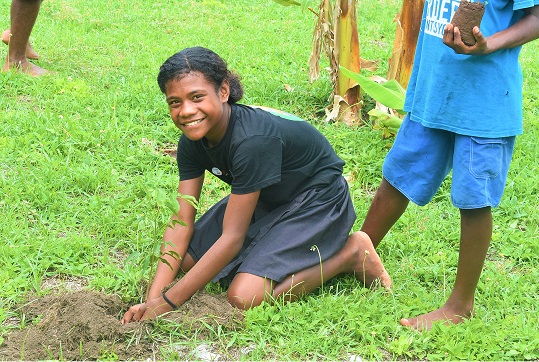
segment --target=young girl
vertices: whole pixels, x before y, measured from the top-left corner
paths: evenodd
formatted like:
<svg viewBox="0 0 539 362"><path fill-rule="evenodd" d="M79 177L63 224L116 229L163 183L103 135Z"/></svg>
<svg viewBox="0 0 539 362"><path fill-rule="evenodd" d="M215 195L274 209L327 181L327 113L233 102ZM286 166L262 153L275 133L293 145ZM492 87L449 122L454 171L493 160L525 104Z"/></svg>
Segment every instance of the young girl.
<svg viewBox="0 0 539 362"><path fill-rule="evenodd" d="M352 273L368 287L377 280L387 289L392 282L366 233L358 232L348 236L356 218L347 184L342 175L344 162L339 158L323 135L307 122L287 113L236 104L244 94L239 78L228 70L225 62L211 50L199 47L185 49L169 58L161 67L158 77L159 86L166 97L172 120L182 132L178 145L177 161L180 177L178 193L199 199L206 170L231 186L231 194L216 204L195 222L196 209L183 198L178 198L180 209L165 232L162 253L174 251L181 258L165 257L169 264L160 262L146 302L131 307L122 318L122 323L150 318L175 309L212 280L228 283L228 300L234 306L244 309L259 305L262 301L283 296L287 301L292 301L320 286L322 282L342 273ZM164 294L163 289L173 281L179 271L185 272L184 276Z"/></svg>

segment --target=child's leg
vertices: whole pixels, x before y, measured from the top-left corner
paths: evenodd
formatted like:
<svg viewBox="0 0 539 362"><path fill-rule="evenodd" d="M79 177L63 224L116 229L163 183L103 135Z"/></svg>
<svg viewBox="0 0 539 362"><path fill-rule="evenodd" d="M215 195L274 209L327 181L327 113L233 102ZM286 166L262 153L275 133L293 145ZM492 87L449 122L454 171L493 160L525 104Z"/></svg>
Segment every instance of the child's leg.
<svg viewBox="0 0 539 362"><path fill-rule="evenodd" d="M435 194L452 167L452 153L454 141L453 134L446 131L427 128L417 122L411 121L408 114L404 119L393 145L385 159L382 170L384 177L374 197L361 230L367 233L376 248L390 229L405 211L410 200L419 205L426 205Z"/></svg>
<svg viewBox="0 0 539 362"><path fill-rule="evenodd" d="M383 178L381 183L373 199L361 229L364 232L371 238L374 247L377 247L383 238L404 212L406 210L409 200L399 191Z"/></svg>
<svg viewBox="0 0 539 362"><path fill-rule="evenodd" d="M41 0L33 0L29 1L17 0L13 0L11 6L11 25L10 29L12 34L9 41L8 53L2 71L7 71L13 69L35 76L39 76L47 73L47 71L29 62L26 53L28 41L40 9Z"/></svg>
<svg viewBox="0 0 539 362"><path fill-rule="evenodd" d="M39 60L39 55L32 47L29 41L26 46L26 57L29 59ZM9 45L10 40L11 36L11 29L9 28L2 33L1 38L3 43L7 45Z"/></svg>
<svg viewBox="0 0 539 362"><path fill-rule="evenodd" d="M318 287L324 282L342 273L350 273L366 285L370 286L378 280L382 286L389 289L391 285L391 278L385 269L368 236L362 232L357 232L350 235L344 248L335 255L322 263L322 265L316 265L289 276L279 283L261 277L246 273L238 273L233 280L228 291L228 296L230 303L241 309L248 309L261 303L270 295L274 298L284 297L286 301L294 301Z"/></svg>
<svg viewBox="0 0 539 362"><path fill-rule="evenodd" d="M429 313L412 318L406 319L401 319L401 324L405 326L410 326L420 330L430 329L433 322L440 321L444 321L448 324L453 323L459 323L473 314L474 298L476 289L490 243L492 232L492 216L490 207L486 207L479 209L461 209L461 235L459 256L457 274L453 290L448 300L441 308Z"/></svg>
<svg viewBox="0 0 539 362"><path fill-rule="evenodd" d="M414 318L401 320L401 324L419 329L429 329L435 321L441 320L447 323L458 323L473 314L474 296L491 238L492 232L492 218L491 207L497 206L501 200L512 155L515 141L515 137L496 138L484 138L456 135L455 141L454 164L451 195L453 204L460 209L461 217L461 238L457 274L453 290L448 300L442 308Z"/></svg>
<svg viewBox="0 0 539 362"><path fill-rule="evenodd" d="M180 268L182 272L187 272L197 263L189 253L186 253L180 265Z"/></svg>

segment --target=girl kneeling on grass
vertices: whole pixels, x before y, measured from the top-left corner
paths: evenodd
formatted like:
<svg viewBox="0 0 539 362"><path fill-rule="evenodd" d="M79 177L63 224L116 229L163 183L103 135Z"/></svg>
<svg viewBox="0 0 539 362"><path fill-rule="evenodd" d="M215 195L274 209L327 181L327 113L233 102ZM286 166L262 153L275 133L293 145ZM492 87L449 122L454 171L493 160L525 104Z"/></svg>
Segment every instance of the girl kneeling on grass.
<svg viewBox="0 0 539 362"><path fill-rule="evenodd" d="M230 303L238 308L247 309L278 297L292 301L320 286L322 282L342 273L352 273L367 286L378 280L385 288L390 288L391 280L366 234L361 232L348 235L356 218L347 184L342 175L344 163L337 155L326 138L310 124L288 113L236 104L244 94L239 78L228 70L225 61L209 49L195 47L185 49L169 58L162 66L157 79L161 90L165 94L173 122L182 132L178 145L177 160L180 177L178 193L199 199L206 170L231 186L231 194L213 206L195 222L196 210L186 199L178 198L180 208L165 232L162 252L170 265L160 261L146 302L132 306L122 318L122 323L155 317L178 307L212 280L229 284L227 296ZM179 271L185 272L184 276L164 294L163 289L173 281Z"/></svg>

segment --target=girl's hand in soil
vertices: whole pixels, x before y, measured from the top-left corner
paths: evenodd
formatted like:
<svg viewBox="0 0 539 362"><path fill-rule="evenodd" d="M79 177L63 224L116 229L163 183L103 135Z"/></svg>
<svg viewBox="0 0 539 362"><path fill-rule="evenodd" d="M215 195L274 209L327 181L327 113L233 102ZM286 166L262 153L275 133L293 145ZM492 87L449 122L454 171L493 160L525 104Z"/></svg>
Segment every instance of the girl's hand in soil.
<svg viewBox="0 0 539 362"><path fill-rule="evenodd" d="M489 53L488 49L488 45L487 38L484 37L480 30L477 26L473 28L473 34L477 42L472 46L467 46L462 40L460 32L458 28L453 26L453 24L447 24L444 31L443 43L454 50L457 54L478 55L483 55Z"/></svg>
<svg viewBox="0 0 539 362"><path fill-rule="evenodd" d="M139 321L151 319L155 319L157 316L172 310L171 306L168 305L161 296L154 299L149 300L145 303L138 304L130 307L121 320L121 324L125 324L134 321Z"/></svg>

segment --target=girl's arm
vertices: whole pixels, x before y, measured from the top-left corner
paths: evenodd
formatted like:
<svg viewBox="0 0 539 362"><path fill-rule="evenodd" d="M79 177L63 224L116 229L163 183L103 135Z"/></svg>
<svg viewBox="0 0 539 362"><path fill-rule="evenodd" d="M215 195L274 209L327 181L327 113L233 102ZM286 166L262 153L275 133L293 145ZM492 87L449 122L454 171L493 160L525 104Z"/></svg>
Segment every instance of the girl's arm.
<svg viewBox="0 0 539 362"><path fill-rule="evenodd" d="M259 195L259 191L242 195L231 194L226 209L223 222L223 232L221 236L202 258L188 271L180 281L167 292L167 296L175 305L181 305L186 301L197 291L204 288L239 252L243 244L246 233L250 224Z"/></svg>
<svg viewBox="0 0 539 362"><path fill-rule="evenodd" d="M180 208L178 214L172 216L171 221L166 230L163 237L163 244L161 247L162 258L168 262L170 266L159 260L154 279L146 300L154 299L161 296L163 288L170 284L175 278L180 269L182 261L186 254L188 246L194 230L194 222L196 214L196 209L180 195L193 196L198 202L200 195L204 179L204 175L197 178L180 182L178 188L178 201ZM173 256L178 254L180 258ZM172 254L165 254L172 251ZM185 223L185 226L179 223Z"/></svg>
<svg viewBox="0 0 539 362"><path fill-rule="evenodd" d="M223 232L221 236L201 259L170 289L166 293L167 298L177 306L181 305L199 290L204 288L240 251L254 212L259 196L259 191L241 195L231 194L226 209L223 222ZM171 306L160 295L139 306L136 310L131 307L122 320L122 324L134 320L144 320L172 310Z"/></svg>
<svg viewBox="0 0 539 362"><path fill-rule="evenodd" d="M473 32L477 42L472 46L468 46L463 43L458 28L454 28L452 24L447 25L444 32L443 42L457 53L461 54L478 55L485 55L499 50L513 48L524 44L539 38L539 5L530 8L524 9L524 16L514 24L508 28L492 35L488 37L484 37L478 27L474 27Z"/></svg>

